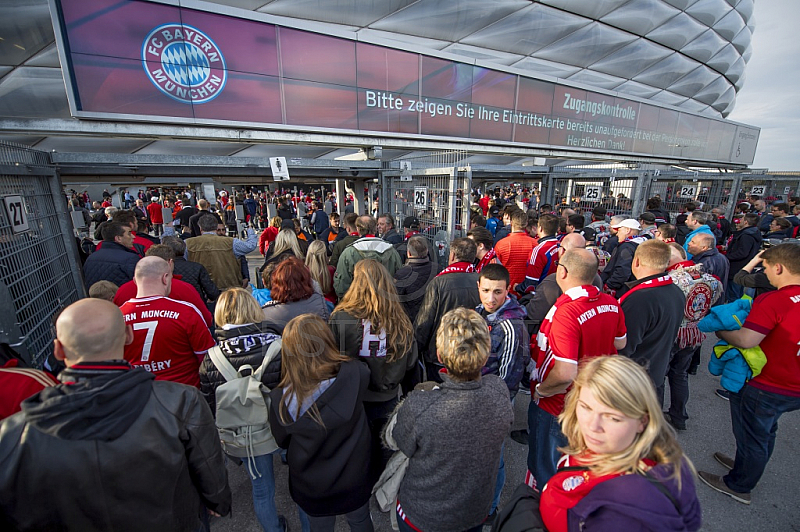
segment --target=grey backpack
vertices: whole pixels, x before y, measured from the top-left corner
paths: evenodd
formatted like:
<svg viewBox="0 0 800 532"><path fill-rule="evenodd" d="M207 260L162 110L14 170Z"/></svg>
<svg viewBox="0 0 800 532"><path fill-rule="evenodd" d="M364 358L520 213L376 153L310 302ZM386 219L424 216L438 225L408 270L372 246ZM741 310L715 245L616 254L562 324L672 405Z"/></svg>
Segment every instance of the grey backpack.
<svg viewBox="0 0 800 532"><path fill-rule="evenodd" d="M226 381L216 389L216 422L223 450L228 455L247 459L248 469L253 479L262 476L255 464L254 457L271 453L278 448L271 431L269 420L270 399L268 395L269 389L261 383L261 378L268 364L280 353L282 342L279 338L270 344L260 366L255 370L248 364L241 366L237 372L217 345L209 350L209 356Z"/></svg>

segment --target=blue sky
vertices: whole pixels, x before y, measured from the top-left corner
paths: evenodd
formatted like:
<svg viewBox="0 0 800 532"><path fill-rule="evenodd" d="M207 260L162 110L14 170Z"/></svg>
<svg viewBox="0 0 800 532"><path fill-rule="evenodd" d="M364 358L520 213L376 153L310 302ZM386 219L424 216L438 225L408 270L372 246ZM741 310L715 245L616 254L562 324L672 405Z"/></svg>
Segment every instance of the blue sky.
<svg viewBox="0 0 800 532"><path fill-rule="evenodd" d="M768 168L772 170L787 170L800 171L800 37L798 33L800 17L800 2L796 0L758 0L755 4L755 31L752 42L753 55L746 67L746 78L742 89L738 94L734 110L727 118L762 128L754 163L751 168Z"/></svg>

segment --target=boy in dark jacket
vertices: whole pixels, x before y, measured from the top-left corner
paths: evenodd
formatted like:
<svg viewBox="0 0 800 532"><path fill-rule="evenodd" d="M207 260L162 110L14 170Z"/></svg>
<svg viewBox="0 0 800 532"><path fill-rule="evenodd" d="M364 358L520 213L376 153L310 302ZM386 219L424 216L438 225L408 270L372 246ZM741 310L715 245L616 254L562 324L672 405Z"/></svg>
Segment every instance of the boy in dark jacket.
<svg viewBox="0 0 800 532"><path fill-rule="evenodd" d="M490 264L481 270L478 281L478 288L481 304L476 307L476 311L486 320L490 333L491 342L490 355L482 371L482 375L493 374L500 376L508 386L511 400L516 395L523 372L530 358L530 340L524 320L527 316L526 310L513 298L509 296L510 278L508 270L500 264Z"/></svg>

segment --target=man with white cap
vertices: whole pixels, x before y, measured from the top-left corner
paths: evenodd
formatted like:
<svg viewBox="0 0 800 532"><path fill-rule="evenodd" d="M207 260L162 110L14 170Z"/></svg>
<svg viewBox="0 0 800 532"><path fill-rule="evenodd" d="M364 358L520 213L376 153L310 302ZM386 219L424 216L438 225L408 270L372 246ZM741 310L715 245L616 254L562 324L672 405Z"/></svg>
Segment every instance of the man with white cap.
<svg viewBox="0 0 800 532"><path fill-rule="evenodd" d="M629 288L624 284L635 279L632 274L631 267L636 249L640 243L645 242L646 238L638 236L641 226L636 219L628 218L610 226L616 230L619 241L606 267L601 274L601 278L605 284L607 290L618 298Z"/></svg>

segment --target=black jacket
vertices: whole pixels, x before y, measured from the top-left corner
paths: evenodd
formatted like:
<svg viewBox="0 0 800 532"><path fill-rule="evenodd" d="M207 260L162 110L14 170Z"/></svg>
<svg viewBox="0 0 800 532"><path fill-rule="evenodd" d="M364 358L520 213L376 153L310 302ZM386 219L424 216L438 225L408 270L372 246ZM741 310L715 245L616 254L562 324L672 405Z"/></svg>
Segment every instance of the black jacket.
<svg viewBox="0 0 800 532"><path fill-rule="evenodd" d="M380 237L391 244L394 245L398 244L404 241L404 237L398 233L396 229L392 228L385 234Z"/></svg>
<svg viewBox="0 0 800 532"><path fill-rule="evenodd" d="M616 297L620 297L628 288L626 283L635 279L632 274L631 268L635 251L639 244L645 240L643 237L636 237L617 245L608 263L603 271L600 275L602 280L608 288L616 290Z"/></svg>
<svg viewBox="0 0 800 532"><path fill-rule="evenodd" d="M677 244L684 245L686 238L691 231L691 230L685 223L680 225L676 225L676 237L675 237Z"/></svg>
<svg viewBox="0 0 800 532"><path fill-rule="evenodd" d="M406 259L406 265L395 272L394 278L400 302L412 323L414 322L422 304L423 299L425 295L427 285L434 279L438 272L437 264L432 262L427 258L421 259Z"/></svg>
<svg viewBox="0 0 800 532"><path fill-rule="evenodd" d="M720 253L716 248L713 248L693 256L692 260L697 264L702 264L705 272L713 275L719 278L723 285L723 294L726 289L729 277L730 267L729 263L725 256ZM722 297L717 303L721 305L724 300Z"/></svg>
<svg viewBox="0 0 800 532"><path fill-rule="evenodd" d="M195 215L198 211L194 207L188 206L184 206L181 210L176 217L180 222L181 226L190 226L190 221L191 217Z"/></svg>
<svg viewBox="0 0 800 532"><path fill-rule="evenodd" d="M625 316L627 332L627 345L618 353L632 359L644 367L657 387L663 385L670 358L670 353L683 318L686 300L682 290L673 283L662 286L639 289L625 297L621 304ZM632 288L644 282L667 274L660 274L628 283L628 287Z"/></svg>
<svg viewBox="0 0 800 532"><path fill-rule="evenodd" d="M199 263L187 261L182 257L176 257L174 260L174 269L173 274L181 276L181 280L190 284L194 287L204 302L215 301L218 297L220 293L219 289L210 277L205 267Z"/></svg>
<svg viewBox="0 0 800 532"><path fill-rule="evenodd" d="M103 241L101 248L92 253L87 259L84 265L84 276L87 288L101 280L108 280L120 286L125 283L132 280L135 268L140 258L137 252L112 241Z"/></svg>
<svg viewBox="0 0 800 532"><path fill-rule="evenodd" d="M296 421L285 424L281 421L279 407L283 399L283 388L276 388L270 394L271 402L269 419L273 436L280 447L288 449L289 485L291 497L307 514L314 516L338 515L356 510L369 501L372 485L369 478L371 447L371 439L363 403L363 399L369 383L369 371L364 364L353 361L342 363L335 381L315 402L324 426L315 421L308 411Z"/></svg>
<svg viewBox="0 0 800 532"><path fill-rule="evenodd" d="M227 329L217 328L216 335L221 349L232 366L238 371L240 367L246 364L250 365L254 371L260 367L267 350L272 342L281 337L270 332L263 332L258 324L249 324ZM215 392L218 387L226 382L224 377L213 362L207 353L200 366L199 373L202 393L209 405L213 413L215 413L216 403ZM270 389L276 388L281 378L281 358L279 354L267 366L262 376L261 382Z"/></svg>
<svg viewBox="0 0 800 532"><path fill-rule="evenodd" d="M757 226L748 226L741 230L735 231L728 247L726 256L730 264L729 275L730 279L758 253L761 247L763 238Z"/></svg>
<svg viewBox="0 0 800 532"><path fill-rule="evenodd" d="M369 352L362 352L362 346L364 342L364 328L363 321L343 311L334 311L329 321L329 325L334 335L340 352L355 360L363 362L370 371L370 380L368 389L364 395L364 401L379 402L388 401L397 397L400 385L409 370L415 367L418 357L416 341L412 338L410 345L396 346L404 350L396 360L388 364L386 352L381 353L378 341L369 342L368 346ZM379 332L372 330L371 335L378 336Z"/></svg>
<svg viewBox="0 0 800 532"><path fill-rule="evenodd" d="M0 530L157 531L197 531L200 526L199 514L203 505L222 515L230 513L231 496L218 435L211 413L196 388L168 381L155 381L152 374L142 369L134 369L123 361L91 363L92 369L84 369L78 364L63 371L59 379L71 383L45 389L22 403L22 412L3 420L0 428Z"/></svg>
<svg viewBox="0 0 800 532"><path fill-rule="evenodd" d="M648 209L646 212L652 213L656 218L655 222L657 227L658 226L663 223L670 223L670 216L668 212L661 209Z"/></svg>
<svg viewBox="0 0 800 532"><path fill-rule="evenodd" d="M427 287L423 301L415 321L415 334L419 350L425 361L437 363L436 354L436 335L442 316L448 311L460 307L473 309L480 304L480 300L477 283L478 279L478 273L449 273L433 279Z"/></svg>

